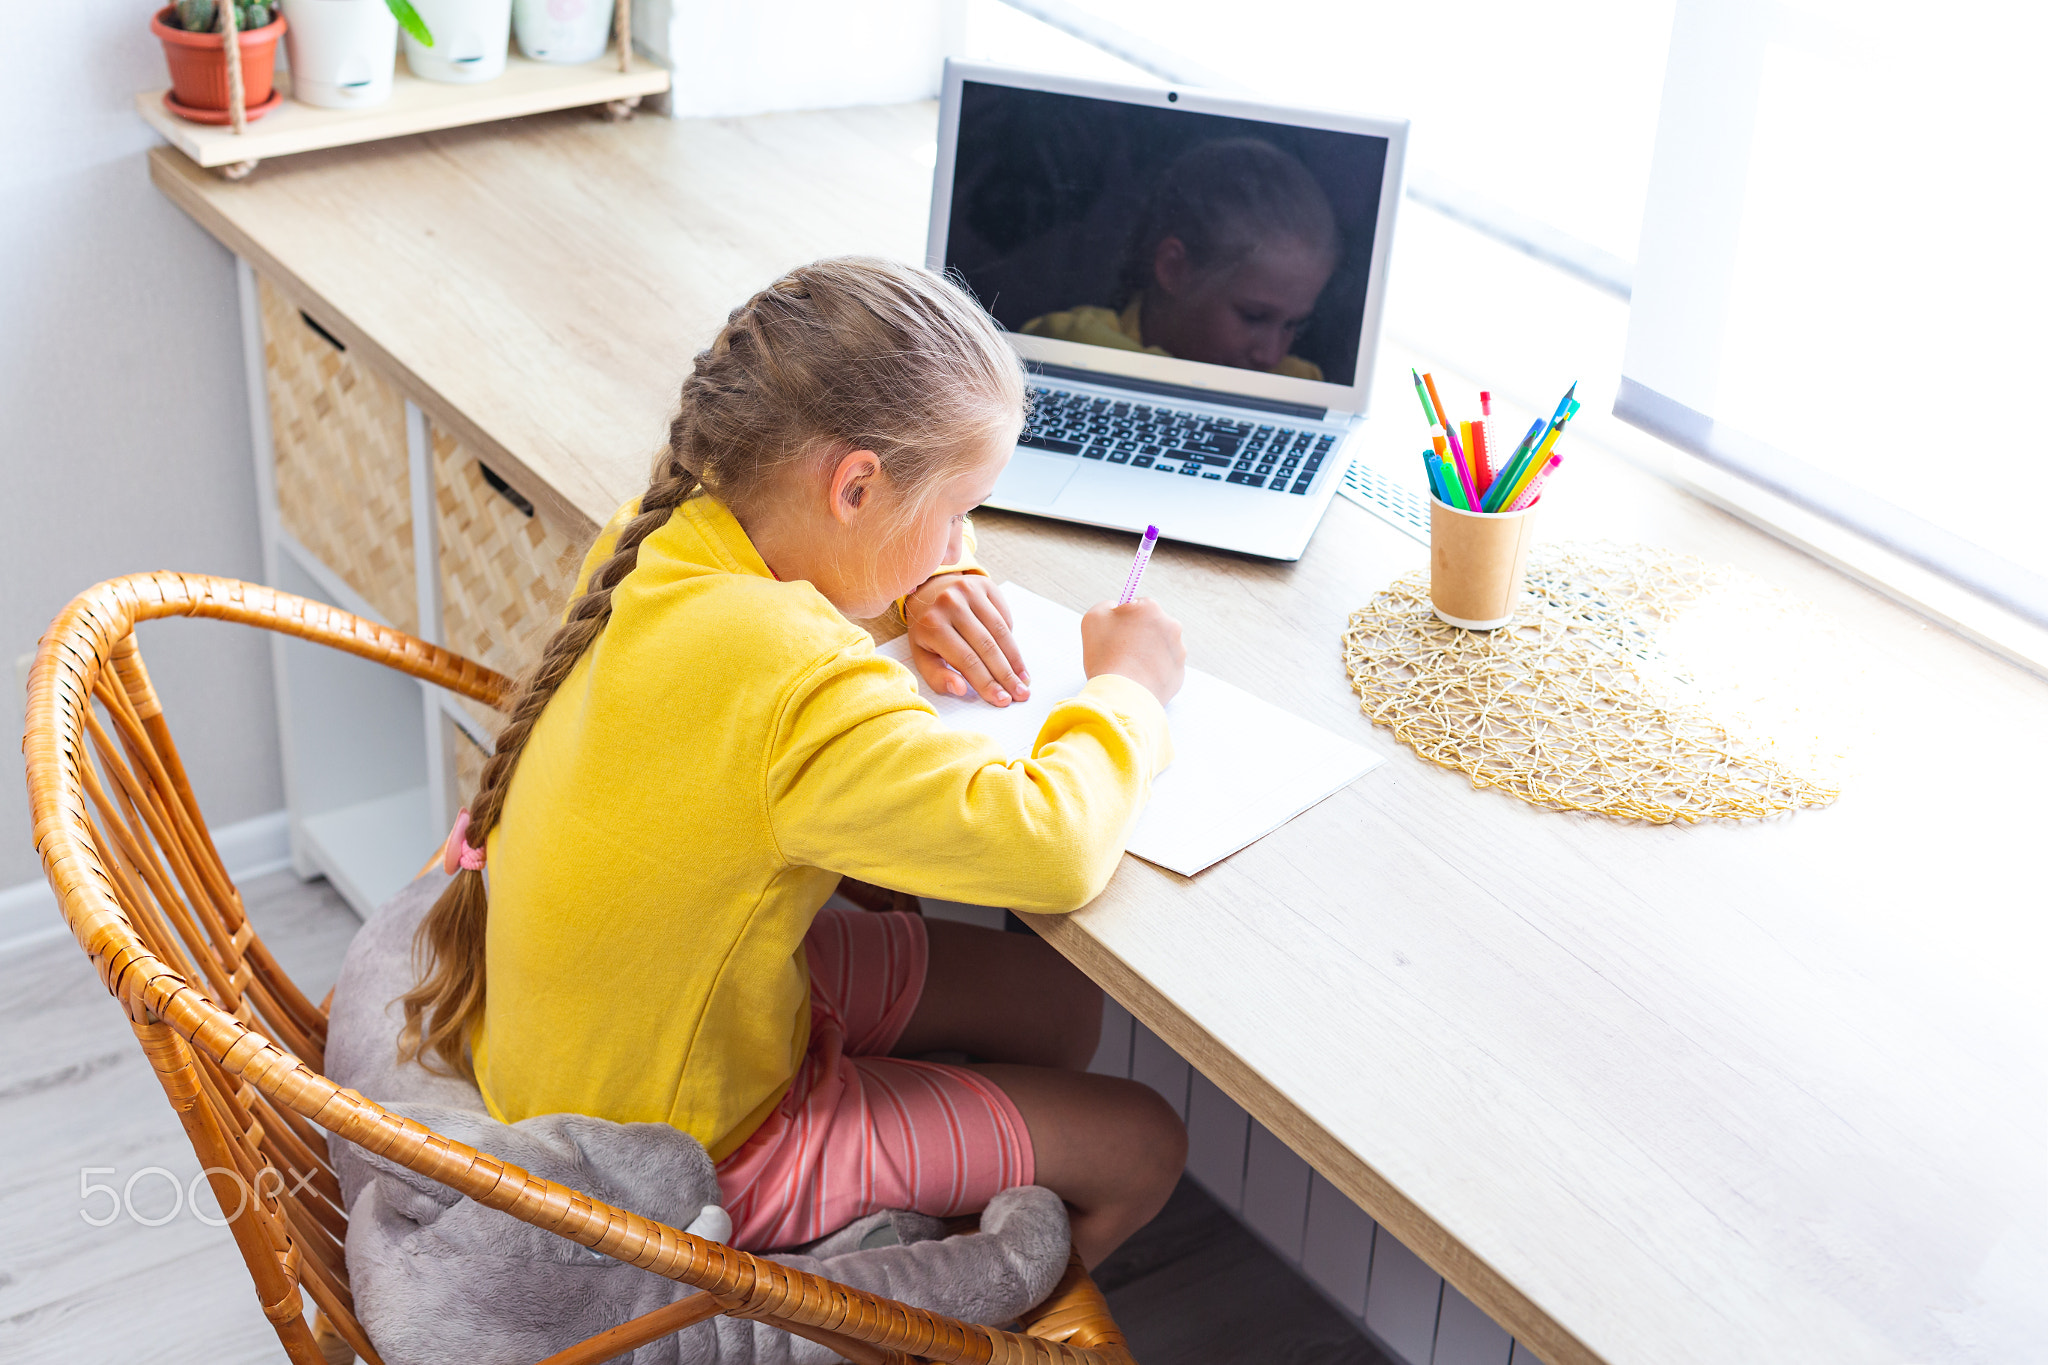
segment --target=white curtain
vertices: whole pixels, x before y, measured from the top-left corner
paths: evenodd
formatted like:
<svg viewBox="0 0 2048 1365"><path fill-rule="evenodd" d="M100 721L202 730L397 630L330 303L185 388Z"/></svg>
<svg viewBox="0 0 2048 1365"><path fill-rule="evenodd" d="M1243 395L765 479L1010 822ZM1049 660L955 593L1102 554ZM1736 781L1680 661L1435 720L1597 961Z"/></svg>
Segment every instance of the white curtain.
<svg viewBox="0 0 2048 1365"><path fill-rule="evenodd" d="M1411 183L1441 181L1553 229L1625 264L1633 254L1649 169L1658 95L1674 0L1270 0L1073 0L1054 6L1026 2L1023 7L1096 16L1220 75L1234 85L1275 101L1412 119Z"/></svg>
<svg viewBox="0 0 2048 1365"><path fill-rule="evenodd" d="M1619 414L1868 534L2044 625L2048 618L2048 539L2038 507L2048 487L2040 420L2048 278L2043 252L2048 85L2041 71L2048 13L2041 5L1958 0L1937 7L1886 0L1678 0L1635 277Z"/></svg>

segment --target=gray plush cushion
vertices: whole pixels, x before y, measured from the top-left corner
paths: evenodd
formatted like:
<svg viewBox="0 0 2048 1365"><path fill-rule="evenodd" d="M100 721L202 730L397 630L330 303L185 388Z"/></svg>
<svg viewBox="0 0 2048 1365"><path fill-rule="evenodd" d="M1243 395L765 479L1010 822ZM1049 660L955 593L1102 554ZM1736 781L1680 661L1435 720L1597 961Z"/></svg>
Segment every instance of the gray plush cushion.
<svg viewBox="0 0 2048 1365"><path fill-rule="evenodd" d="M358 1315L389 1365L460 1360L466 1365L525 1365L694 1291L493 1211L348 1142L333 1142L333 1157L350 1216L346 1253ZM695 1140L666 1124L618 1124L581 1115L549 1114L507 1125L490 1118L474 1085L396 1061L397 997L412 985L412 933L446 881L435 871L410 886L363 926L344 961L331 1008L326 1066L330 1078L442 1134L605 1202L675 1226L717 1235L719 1191L709 1157ZM779 1261L855 1287L969 1321L996 1324L1011 1321L1047 1296L1067 1264L1068 1230L1064 1207L1051 1191L1027 1185L997 1195L973 1235L942 1239L937 1220L900 1212L880 1212ZM838 1358L822 1347L757 1323L719 1318L639 1349L633 1365L813 1365Z"/></svg>

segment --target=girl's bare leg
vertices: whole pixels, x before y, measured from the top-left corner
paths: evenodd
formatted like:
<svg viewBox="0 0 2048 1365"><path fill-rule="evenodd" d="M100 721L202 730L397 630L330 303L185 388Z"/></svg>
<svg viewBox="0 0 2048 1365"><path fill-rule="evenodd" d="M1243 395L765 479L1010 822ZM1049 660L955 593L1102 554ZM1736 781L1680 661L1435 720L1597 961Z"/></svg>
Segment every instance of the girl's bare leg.
<svg viewBox="0 0 2048 1365"><path fill-rule="evenodd" d="M899 1056L914 1057L933 1052L964 1052L974 1060L1082 1070L1091 1062L1099 1040L1103 1004L1100 989L1035 934L1008 933L950 921L926 919L929 962L923 996L893 1051Z"/></svg>
<svg viewBox="0 0 2048 1365"><path fill-rule="evenodd" d="M1101 991L1035 935L1010 934L933 919L926 924L930 956L925 992L896 1049L899 1056L948 1051L968 1053L976 1069L1003 1089L1023 1116L1032 1141L1037 1183L1055 1191L1069 1205L1074 1244L1091 1268L1158 1213L1185 1165L1186 1136L1178 1115L1150 1088L1131 1080L1085 1073L1100 1038Z"/></svg>
<svg viewBox="0 0 2048 1365"><path fill-rule="evenodd" d="M1069 1207L1073 1244L1091 1269L1158 1213L1173 1190L1186 1161L1186 1132L1177 1113L1151 1088L1128 1079L1057 1069L989 1063L972 1067L1001 1087L1021 1112L1033 1144L1036 1183L1055 1191Z"/></svg>

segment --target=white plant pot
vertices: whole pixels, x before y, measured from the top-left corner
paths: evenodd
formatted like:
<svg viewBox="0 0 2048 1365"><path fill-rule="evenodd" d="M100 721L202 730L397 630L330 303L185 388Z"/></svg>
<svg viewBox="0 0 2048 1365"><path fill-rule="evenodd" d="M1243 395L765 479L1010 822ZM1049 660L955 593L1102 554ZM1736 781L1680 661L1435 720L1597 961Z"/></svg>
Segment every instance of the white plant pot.
<svg viewBox="0 0 2048 1365"><path fill-rule="evenodd" d="M287 24L284 37L294 99L323 108L365 107L385 102L391 95L399 26L383 0L281 0Z"/></svg>
<svg viewBox="0 0 2048 1365"><path fill-rule="evenodd" d="M513 25L522 53L535 60L563 64L584 64L602 57L609 43L613 26L614 0L513 0Z"/></svg>
<svg viewBox="0 0 2048 1365"><path fill-rule="evenodd" d="M413 0L414 7L434 39L434 47L428 48L406 33L403 40L408 64L415 76L450 83L473 83L491 80L504 72L510 37L511 0Z"/></svg>

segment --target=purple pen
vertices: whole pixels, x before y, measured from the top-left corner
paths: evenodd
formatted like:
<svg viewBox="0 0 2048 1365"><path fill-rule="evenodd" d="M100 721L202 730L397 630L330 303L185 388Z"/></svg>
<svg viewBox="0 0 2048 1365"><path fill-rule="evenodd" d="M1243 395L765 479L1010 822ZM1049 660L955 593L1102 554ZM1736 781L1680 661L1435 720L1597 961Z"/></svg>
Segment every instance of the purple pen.
<svg viewBox="0 0 2048 1365"><path fill-rule="evenodd" d="M1159 534L1157 526L1148 526L1124 585L1118 602L1119 606L1128 604L1134 599L1151 553Z"/></svg>

